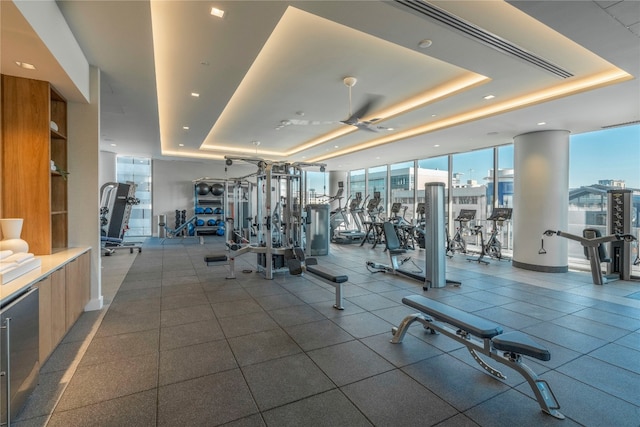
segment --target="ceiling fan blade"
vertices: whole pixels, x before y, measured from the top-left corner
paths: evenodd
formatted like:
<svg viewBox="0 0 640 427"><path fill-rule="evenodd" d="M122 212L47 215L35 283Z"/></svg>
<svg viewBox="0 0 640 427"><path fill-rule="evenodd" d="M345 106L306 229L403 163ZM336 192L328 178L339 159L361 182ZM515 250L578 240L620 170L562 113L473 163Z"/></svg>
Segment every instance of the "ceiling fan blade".
<svg viewBox="0 0 640 427"><path fill-rule="evenodd" d="M380 131L379 130L377 127L372 126L367 122L360 122L358 123L357 123L353 126L356 126L358 129L376 133Z"/></svg>
<svg viewBox="0 0 640 427"><path fill-rule="evenodd" d="M365 103L357 110L347 119L341 122L350 125L355 125L371 110L382 100L382 96L374 95L370 95Z"/></svg>
<svg viewBox="0 0 640 427"><path fill-rule="evenodd" d="M307 120L291 119L286 121L289 123L286 125L304 125L302 126L311 125L324 125L337 123L333 121L325 121L311 120Z"/></svg>

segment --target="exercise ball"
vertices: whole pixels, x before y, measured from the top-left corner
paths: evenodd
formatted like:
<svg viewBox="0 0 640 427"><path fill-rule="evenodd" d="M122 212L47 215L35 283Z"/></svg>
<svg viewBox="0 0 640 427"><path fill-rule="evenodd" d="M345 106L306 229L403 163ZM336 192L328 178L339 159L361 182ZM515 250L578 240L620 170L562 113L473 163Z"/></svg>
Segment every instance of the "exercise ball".
<svg viewBox="0 0 640 427"><path fill-rule="evenodd" d="M207 183L203 182L199 182L195 187L196 187L196 191L198 195L204 195L208 194L211 189L211 188Z"/></svg>
<svg viewBox="0 0 640 427"><path fill-rule="evenodd" d="M218 234L216 235L222 236L226 233L225 232L224 228L219 228L216 233Z"/></svg>
<svg viewBox="0 0 640 427"><path fill-rule="evenodd" d="M189 223L188 226L188 235L190 236L194 236L195 234L195 228L193 224L191 223Z"/></svg>
<svg viewBox="0 0 640 427"><path fill-rule="evenodd" d="M207 214L211 214L215 213L213 209L210 207L208 207L204 209L204 213Z"/></svg>
<svg viewBox="0 0 640 427"><path fill-rule="evenodd" d="M205 221L202 219L197 219L196 221L196 225L199 226L203 226L205 225Z"/></svg>
<svg viewBox="0 0 640 427"><path fill-rule="evenodd" d="M216 220L214 219L210 219L207 221L207 225L210 226L215 226L216 224Z"/></svg>
<svg viewBox="0 0 640 427"><path fill-rule="evenodd" d="M205 209L201 207L196 207L195 210L195 214L203 214L205 213Z"/></svg>
<svg viewBox="0 0 640 427"><path fill-rule="evenodd" d="M215 196L219 196L223 195L224 191L224 187L220 184L218 183L216 183L212 185L210 189L211 193Z"/></svg>

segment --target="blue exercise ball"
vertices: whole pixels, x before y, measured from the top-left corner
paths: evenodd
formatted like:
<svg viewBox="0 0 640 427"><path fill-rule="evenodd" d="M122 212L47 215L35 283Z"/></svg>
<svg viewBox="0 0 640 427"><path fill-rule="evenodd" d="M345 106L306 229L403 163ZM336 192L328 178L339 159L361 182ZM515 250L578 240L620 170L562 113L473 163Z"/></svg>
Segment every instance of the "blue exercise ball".
<svg viewBox="0 0 640 427"><path fill-rule="evenodd" d="M216 224L216 220L214 219L210 219L207 221L207 225L210 226L215 226Z"/></svg>
<svg viewBox="0 0 640 427"><path fill-rule="evenodd" d="M199 226L203 226L205 225L205 221L202 219L197 219L196 221L196 225Z"/></svg>
<svg viewBox="0 0 640 427"><path fill-rule="evenodd" d="M225 232L224 228L219 228L216 233L218 234L216 235L222 236L226 233Z"/></svg>
<svg viewBox="0 0 640 427"><path fill-rule="evenodd" d="M204 213L206 214L210 214L214 213L214 210L210 207L208 207L204 209Z"/></svg>

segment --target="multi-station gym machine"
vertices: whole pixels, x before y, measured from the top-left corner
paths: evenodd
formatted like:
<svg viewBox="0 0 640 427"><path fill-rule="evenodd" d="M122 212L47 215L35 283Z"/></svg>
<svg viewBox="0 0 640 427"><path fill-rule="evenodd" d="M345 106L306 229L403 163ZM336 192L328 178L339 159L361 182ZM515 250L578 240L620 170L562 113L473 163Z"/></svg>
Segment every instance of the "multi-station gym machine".
<svg viewBox="0 0 640 427"><path fill-rule="evenodd" d="M584 228L582 237L558 230L546 230L542 236L558 236L577 241L584 247L585 256L589 259L593 283L599 285L615 280L631 280L631 270L633 263L631 245L636 244L637 240L635 236L631 234L633 210L632 201L632 191L625 189L608 190L607 198L608 202L607 214L608 222L607 229L610 234L603 236L597 228ZM601 263L607 263L606 275L602 273ZM539 252L541 255L546 253L543 244ZM609 242L609 256L605 246Z"/></svg>
<svg viewBox="0 0 640 427"><path fill-rule="evenodd" d="M234 241L232 236L227 235L227 242L234 257L248 252L256 253L258 270L262 272L266 279L273 279L273 272L280 270L288 270L287 263L288 259L292 257L294 248L304 248L309 237L305 235L306 223L312 217L319 217L307 209L303 209L306 182L304 172L305 168L318 167L323 172L326 165L318 163L299 163L277 162L256 158L230 157L226 156L226 165L231 166L235 160L253 164L259 169L254 175L257 203L255 224L257 241L246 244L228 244ZM326 218L326 244L328 248L329 229L328 214L320 216Z"/></svg>

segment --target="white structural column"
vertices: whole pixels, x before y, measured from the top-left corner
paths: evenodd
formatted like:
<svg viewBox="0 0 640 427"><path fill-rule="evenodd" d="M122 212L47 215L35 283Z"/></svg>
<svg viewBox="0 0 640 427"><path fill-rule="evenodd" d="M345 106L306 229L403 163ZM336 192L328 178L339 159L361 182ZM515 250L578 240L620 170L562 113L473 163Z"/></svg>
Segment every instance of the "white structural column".
<svg viewBox="0 0 640 427"><path fill-rule="evenodd" d="M513 222L514 238L513 263L515 267L544 272L564 272L568 270L567 240L559 237L544 237L544 251L541 251L544 230L567 230L568 222L568 185L569 163L569 130L553 130L523 134L514 138L514 199Z"/></svg>

